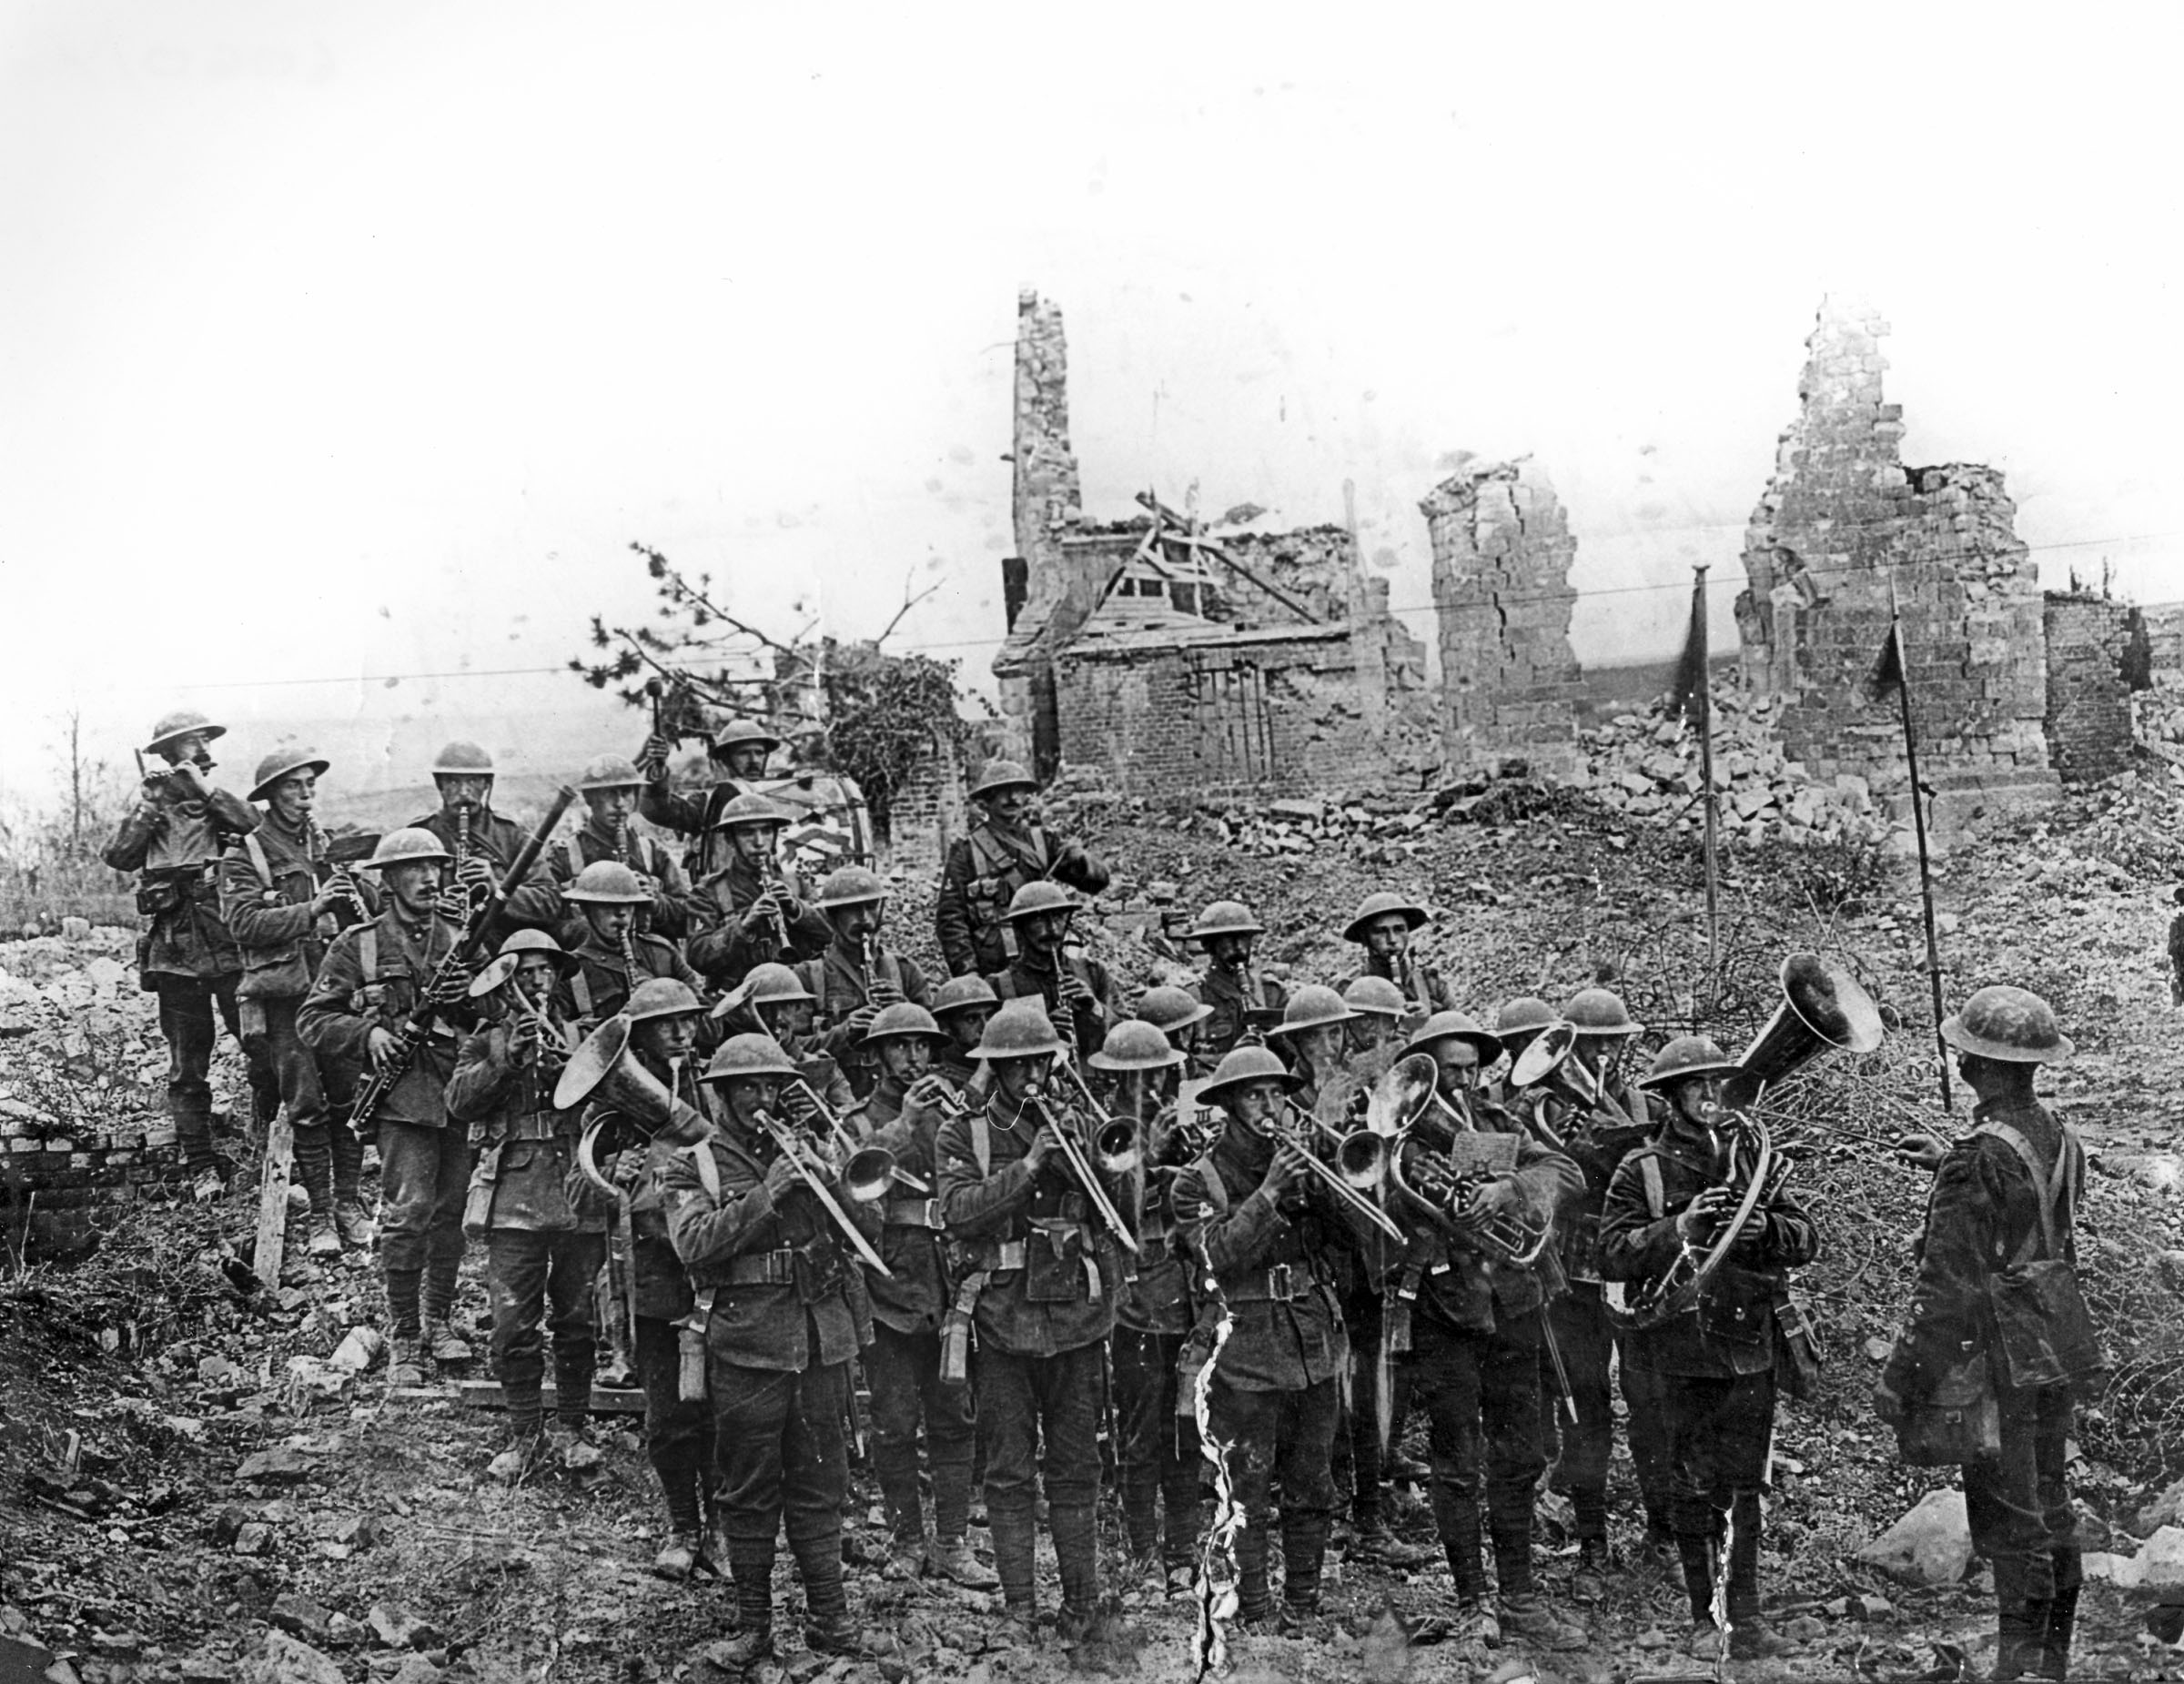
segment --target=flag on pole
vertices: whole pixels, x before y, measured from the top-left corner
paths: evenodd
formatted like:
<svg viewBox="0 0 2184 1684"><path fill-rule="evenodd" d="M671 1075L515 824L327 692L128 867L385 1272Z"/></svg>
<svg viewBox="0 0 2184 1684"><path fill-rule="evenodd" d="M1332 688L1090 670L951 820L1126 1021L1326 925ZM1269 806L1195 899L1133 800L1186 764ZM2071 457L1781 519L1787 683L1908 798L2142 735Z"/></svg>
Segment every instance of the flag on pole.
<svg viewBox="0 0 2184 1684"><path fill-rule="evenodd" d="M1714 783L1712 734L1705 564L1695 565L1691 608L1686 637L1672 685L1671 701L1673 711L1697 728L1700 736L1702 795L1704 804L1703 860L1705 883L1708 953L1707 1010L1710 1013L1718 999L1719 957L1719 891L1718 797Z"/></svg>
<svg viewBox="0 0 2184 1684"><path fill-rule="evenodd" d="M1705 568L1697 568L1686 637L1674 671L1670 695L1672 711L1690 723L1700 724L1710 709L1708 673L1709 654L1707 617L1704 590Z"/></svg>
<svg viewBox="0 0 2184 1684"><path fill-rule="evenodd" d="M1896 699L1906 684L1906 671L1902 642L1900 620L1892 612L1887 637L1866 681L1866 699L1876 704Z"/></svg>

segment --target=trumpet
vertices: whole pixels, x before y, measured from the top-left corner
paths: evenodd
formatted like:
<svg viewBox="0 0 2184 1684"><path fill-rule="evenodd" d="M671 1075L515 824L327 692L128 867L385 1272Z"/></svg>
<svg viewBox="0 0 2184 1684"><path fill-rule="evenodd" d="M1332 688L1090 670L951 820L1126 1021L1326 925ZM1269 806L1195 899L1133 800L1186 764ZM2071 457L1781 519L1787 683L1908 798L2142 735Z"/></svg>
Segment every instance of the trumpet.
<svg viewBox="0 0 2184 1684"><path fill-rule="evenodd" d="M1282 1102L1284 1122L1275 1123L1269 1131L1278 1142L1295 1146L1302 1155L1307 1170L1341 1204L1400 1244L1408 1238L1398 1225L1371 1199L1368 1197L1340 1171L1318 1155L1313 1146L1320 1140L1331 1140L1340 1148L1346 1139L1284 1095Z"/></svg>
<svg viewBox="0 0 2184 1684"><path fill-rule="evenodd" d="M754 1121L799 1175L816 1201L866 1266L884 1277L892 1278L892 1273L835 1198L827 1185L831 1172L795 1134L794 1131L765 1111L753 1112Z"/></svg>
<svg viewBox="0 0 2184 1684"><path fill-rule="evenodd" d="M1080 1141L1060 1122L1037 1094L1026 1094L1025 1104L1057 1138L1064 1162L1092 1205L1101 1222L1120 1244L1134 1255L1140 1250L1137 1241L1098 1179Z"/></svg>

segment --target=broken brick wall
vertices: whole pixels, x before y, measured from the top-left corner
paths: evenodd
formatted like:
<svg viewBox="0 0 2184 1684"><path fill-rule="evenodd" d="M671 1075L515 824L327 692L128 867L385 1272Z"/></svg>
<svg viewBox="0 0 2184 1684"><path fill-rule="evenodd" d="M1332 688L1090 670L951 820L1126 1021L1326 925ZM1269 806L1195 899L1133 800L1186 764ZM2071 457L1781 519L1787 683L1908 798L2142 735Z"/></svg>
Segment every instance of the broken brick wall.
<svg viewBox="0 0 2184 1684"><path fill-rule="evenodd" d="M885 856L889 869L937 872L953 840L967 833L967 793L961 759L952 741L936 741L933 753L921 759L895 793L889 814L889 830Z"/></svg>
<svg viewBox="0 0 2184 1684"><path fill-rule="evenodd" d="M184 1165L172 1126L163 1124L150 1128L118 1126L94 1138L0 1138L0 1255L14 1255L19 1247L28 1259L76 1257L88 1254L122 1213L140 1200L184 1197L194 1176Z"/></svg>
<svg viewBox="0 0 2184 1684"><path fill-rule="evenodd" d="M1473 764L1514 751L1555 766L1574 759L1574 706L1582 675L1568 637L1576 594L1568 581L1576 545L1562 508L1541 469L1521 460L1469 467L1435 489L1419 506L1426 516L1433 557L1433 593L1439 622L1444 749L1451 761Z"/></svg>
<svg viewBox="0 0 2184 1684"><path fill-rule="evenodd" d="M2047 681L2046 733L2055 771L2066 782L2091 782L2128 769L2132 758L2130 687L2125 668L2140 619L2130 604L2104 597L2049 592L2044 605Z"/></svg>
<svg viewBox="0 0 2184 1684"><path fill-rule="evenodd" d="M1779 439L1776 469L1748 525L1743 557L1748 587L1737 608L1747 667L1763 691L1785 699L1780 721L1786 751L1817 777L1866 774L1880 791L1906 787L1893 705L1867 701L1864 686L1888 631L1892 593L1900 606L1923 771L1941 795L1936 815L1946 827L1984 810L2044 803L2059 792L2044 731L2048 696L2042 598L2032 557L2014 531L2014 508L1998 470L1971 463L1906 469L1900 461L1901 407L1883 401L1880 343L1889 326L1870 308L1830 297L1822 303L1799 387L1801 412Z"/></svg>

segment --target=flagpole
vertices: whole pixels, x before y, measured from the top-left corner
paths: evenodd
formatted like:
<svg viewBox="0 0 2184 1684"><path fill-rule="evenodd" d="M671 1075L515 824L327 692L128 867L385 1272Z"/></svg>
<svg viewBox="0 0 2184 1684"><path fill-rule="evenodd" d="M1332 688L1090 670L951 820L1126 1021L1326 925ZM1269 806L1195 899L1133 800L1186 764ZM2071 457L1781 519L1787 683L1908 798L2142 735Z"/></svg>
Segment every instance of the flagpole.
<svg viewBox="0 0 2184 1684"><path fill-rule="evenodd" d="M1714 776L1709 649L1705 585L1708 564L1695 563L1692 632L1697 652L1697 696L1699 701L1704 795L1704 859L1708 946L1708 1017L1718 1008L1720 972L1718 884L1718 802Z"/></svg>
<svg viewBox="0 0 2184 1684"><path fill-rule="evenodd" d="M1891 618L1890 632L1898 675L1897 690L1907 767L1911 786L1911 801L1921 888L1924 928L1938 1064L1939 1084L1945 1112L1953 1112L1953 1094L1949 1074L1949 1050L1940 1033L1944 1015L1941 974L1938 955L1931 870L1922 785L1919 775L1908 664L1903 640L1894 580L1890 578Z"/></svg>

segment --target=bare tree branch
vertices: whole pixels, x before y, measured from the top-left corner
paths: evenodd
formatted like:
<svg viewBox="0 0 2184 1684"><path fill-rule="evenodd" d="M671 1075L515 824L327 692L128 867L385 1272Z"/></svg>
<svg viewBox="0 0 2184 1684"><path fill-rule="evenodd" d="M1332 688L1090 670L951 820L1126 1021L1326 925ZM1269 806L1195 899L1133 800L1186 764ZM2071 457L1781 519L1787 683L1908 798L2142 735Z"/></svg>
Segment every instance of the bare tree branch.
<svg viewBox="0 0 2184 1684"><path fill-rule="evenodd" d="M938 582L929 586L925 590L913 593L911 587L915 575L911 573L905 575L904 601L894 616L871 641L875 649L885 642L909 611L919 602L933 594L940 588Z"/></svg>

